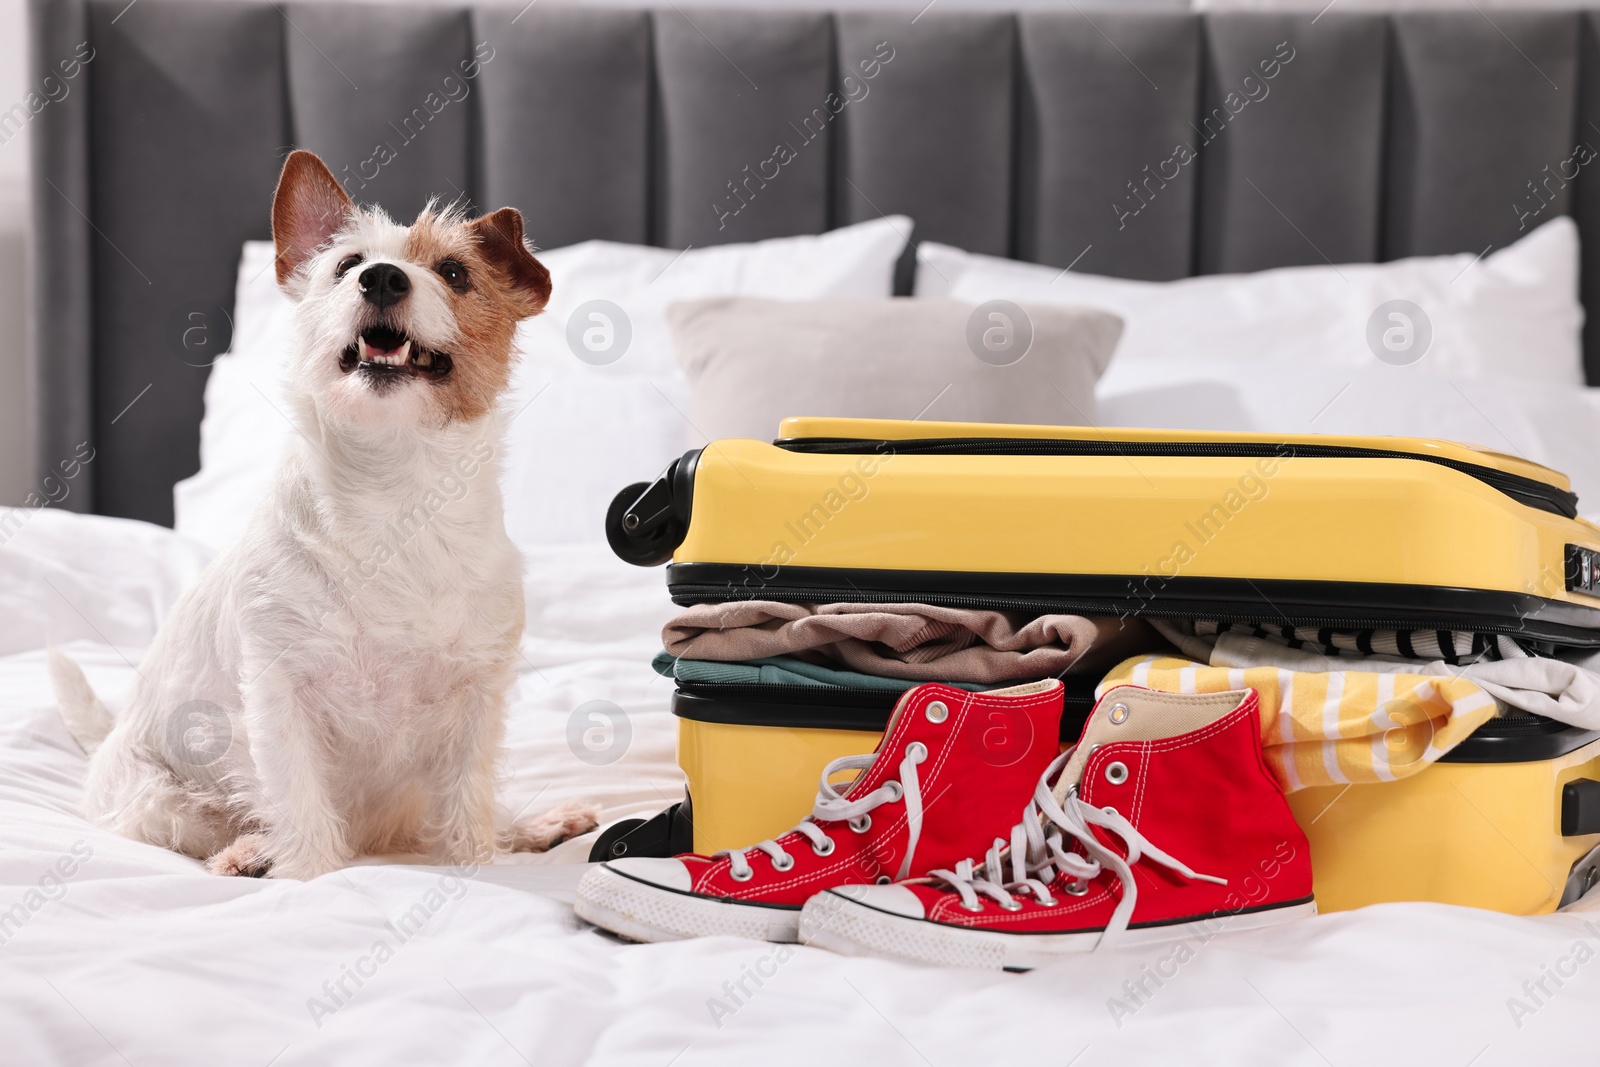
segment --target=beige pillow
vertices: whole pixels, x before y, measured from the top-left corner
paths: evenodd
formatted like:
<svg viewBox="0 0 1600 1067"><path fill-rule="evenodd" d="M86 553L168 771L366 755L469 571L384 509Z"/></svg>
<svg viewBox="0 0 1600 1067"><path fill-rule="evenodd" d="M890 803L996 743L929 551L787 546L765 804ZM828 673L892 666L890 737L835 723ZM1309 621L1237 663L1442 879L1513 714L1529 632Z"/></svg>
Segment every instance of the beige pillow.
<svg viewBox="0 0 1600 1067"><path fill-rule="evenodd" d="M993 302L978 307L952 300L911 298L794 302L742 297L724 297L675 303L666 310L676 355L691 384L691 443L726 437L774 439L782 418L793 416L852 417L1011 423L1086 425L1096 421L1093 388L1108 364L1123 326L1117 315L1095 309Z"/></svg>

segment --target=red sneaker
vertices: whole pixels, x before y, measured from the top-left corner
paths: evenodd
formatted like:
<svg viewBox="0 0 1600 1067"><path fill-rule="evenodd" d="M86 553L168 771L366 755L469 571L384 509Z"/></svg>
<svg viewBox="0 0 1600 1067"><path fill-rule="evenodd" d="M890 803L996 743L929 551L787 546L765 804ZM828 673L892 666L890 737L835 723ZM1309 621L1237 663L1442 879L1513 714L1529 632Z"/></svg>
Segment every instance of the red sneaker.
<svg viewBox="0 0 1600 1067"><path fill-rule="evenodd" d="M1052 764L1008 841L997 839L980 866L970 859L905 885L837 887L807 902L801 918L800 940L848 954L882 955L942 964L1026 970L1060 956L1115 943L1161 941L1229 928L1255 928L1315 914L1308 844L1262 757L1256 691L1178 695L1123 685L1106 692L1092 713L1079 744Z"/></svg>
<svg viewBox="0 0 1600 1067"><path fill-rule="evenodd" d="M833 760L824 771L813 814L788 833L737 852L612 860L587 873L579 884L575 908L579 917L631 940L660 941L723 934L794 943L802 904L823 889L843 885L881 883L921 876L981 850L1027 801L1039 777L1058 752L1064 687L1055 679L981 693L935 684L918 685L901 696L876 753ZM842 793L828 781L836 772L856 768L862 772Z"/></svg>

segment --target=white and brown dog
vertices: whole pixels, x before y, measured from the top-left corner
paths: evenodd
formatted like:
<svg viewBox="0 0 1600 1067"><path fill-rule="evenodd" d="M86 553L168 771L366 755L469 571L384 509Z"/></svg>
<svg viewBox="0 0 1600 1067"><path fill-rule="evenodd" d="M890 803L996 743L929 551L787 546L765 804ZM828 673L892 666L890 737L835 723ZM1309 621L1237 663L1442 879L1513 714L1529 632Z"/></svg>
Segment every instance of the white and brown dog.
<svg viewBox="0 0 1600 1067"><path fill-rule="evenodd" d="M420 852L450 863L485 862L499 849L539 850L595 826L595 811L578 803L508 826L500 820L494 797L505 710L524 619L520 556L505 534L498 474L502 398L509 381L516 323L541 311L550 293L549 275L524 242L521 215L509 207L474 220L431 206L408 228L354 204L316 155L297 150L286 160L271 212L279 283L297 303L297 343L285 376L299 437L242 542L218 558L176 605L141 666L124 713L114 722L71 660L54 654L52 668L67 724L92 757L86 792L87 814L101 826L208 861L215 873L308 878L341 867L359 855Z"/></svg>

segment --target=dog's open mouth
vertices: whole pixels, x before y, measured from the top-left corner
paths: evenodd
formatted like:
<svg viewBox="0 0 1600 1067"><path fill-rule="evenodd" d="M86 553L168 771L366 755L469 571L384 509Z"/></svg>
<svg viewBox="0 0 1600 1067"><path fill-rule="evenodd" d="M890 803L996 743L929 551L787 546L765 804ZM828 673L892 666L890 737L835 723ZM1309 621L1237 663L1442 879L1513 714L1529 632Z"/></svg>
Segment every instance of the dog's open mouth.
<svg viewBox="0 0 1600 1067"><path fill-rule="evenodd" d="M341 354L340 369L346 373L359 369L366 377L387 378L397 376L424 376L435 380L442 379L450 374L454 362L449 355L422 347L402 332L386 326L364 328L354 343Z"/></svg>

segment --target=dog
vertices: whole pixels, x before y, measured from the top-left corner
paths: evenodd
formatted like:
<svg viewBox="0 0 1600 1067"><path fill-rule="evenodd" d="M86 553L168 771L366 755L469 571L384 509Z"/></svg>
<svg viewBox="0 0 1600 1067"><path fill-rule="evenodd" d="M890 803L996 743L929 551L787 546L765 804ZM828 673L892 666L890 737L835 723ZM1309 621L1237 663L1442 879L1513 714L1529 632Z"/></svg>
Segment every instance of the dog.
<svg viewBox="0 0 1600 1067"><path fill-rule="evenodd" d="M540 851L597 825L594 807L576 802L521 822L501 818L494 798L506 706L524 620L520 556L505 533L496 459L517 323L545 308L552 282L525 242L521 214L508 207L475 219L432 202L409 227L354 204L319 158L297 150L285 162L271 208L278 283L296 303L296 344L285 375L297 438L241 542L217 558L178 602L139 668L127 706L115 722L72 660L53 652L51 671L68 729L91 755L85 813L102 827L200 859L216 874L309 879L369 854L420 853L454 865L488 862L499 850Z"/></svg>

